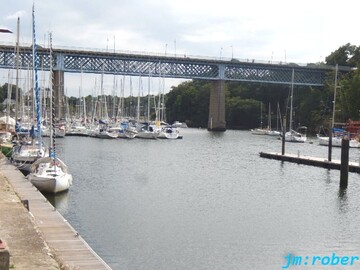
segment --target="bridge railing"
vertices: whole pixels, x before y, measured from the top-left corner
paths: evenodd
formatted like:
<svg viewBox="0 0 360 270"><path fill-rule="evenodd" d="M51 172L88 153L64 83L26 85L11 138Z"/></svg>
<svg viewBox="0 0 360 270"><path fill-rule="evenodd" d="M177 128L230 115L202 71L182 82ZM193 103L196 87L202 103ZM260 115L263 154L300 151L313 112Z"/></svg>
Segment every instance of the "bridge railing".
<svg viewBox="0 0 360 270"><path fill-rule="evenodd" d="M229 62L234 64L239 63L261 64L290 66L309 67L309 65L315 68L334 69L334 67L317 62L318 63L299 63L280 61L264 60L235 58L223 57L218 57L198 55L189 55L182 53L166 53L156 52L140 51L120 50L116 50L96 48L77 47L63 46L53 45L53 50L72 51L107 54L113 54L134 55L145 56L162 57L172 59L185 59L214 61L219 63L223 62L228 64ZM14 43L8 42L1 42L0 46L14 46ZM29 48L33 45L29 43L22 43L20 47L29 47ZM37 44L43 48L48 49L47 45L43 46L44 45Z"/></svg>

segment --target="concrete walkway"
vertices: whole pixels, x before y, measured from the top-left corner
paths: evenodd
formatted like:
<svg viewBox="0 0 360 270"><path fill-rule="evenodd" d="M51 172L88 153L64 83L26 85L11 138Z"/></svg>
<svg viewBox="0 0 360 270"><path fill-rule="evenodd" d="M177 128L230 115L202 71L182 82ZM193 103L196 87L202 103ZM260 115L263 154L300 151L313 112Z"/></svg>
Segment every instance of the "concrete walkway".
<svg viewBox="0 0 360 270"><path fill-rule="evenodd" d="M10 252L10 269L22 270L55 269L111 269L88 245L35 187L0 153L0 239L7 244ZM29 204L29 211L23 205L22 200L28 200Z"/></svg>

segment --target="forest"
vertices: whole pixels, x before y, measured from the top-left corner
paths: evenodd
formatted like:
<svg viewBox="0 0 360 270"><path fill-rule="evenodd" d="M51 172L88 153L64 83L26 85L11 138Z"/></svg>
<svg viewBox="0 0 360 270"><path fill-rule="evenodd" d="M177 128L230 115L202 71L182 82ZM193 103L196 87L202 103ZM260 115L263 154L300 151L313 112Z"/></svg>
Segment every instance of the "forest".
<svg viewBox="0 0 360 270"><path fill-rule="evenodd" d="M319 131L320 127L329 127L331 121L334 93L335 65L353 67L353 71L343 74L338 77L336 100L335 123L344 123L350 119L355 120L360 120L360 72L358 68L360 63L360 48L349 43L340 47L325 58L325 63L316 63L316 65L327 65L334 66L334 70L328 73L324 87L314 87L294 86L294 95L293 126L307 126L310 133L314 134ZM226 129L248 129L262 126L266 128L270 116L273 130L279 127L280 119L286 115L289 120L289 101L290 85L252 83L227 81L225 85ZM173 86L169 92L165 95L166 121L170 123L175 121L186 122L189 127L201 127L206 128L208 120L210 91L213 86L211 81L199 80L192 80ZM126 97L123 103L126 105L127 115L135 115L136 97ZM114 105L119 104L118 97L107 96L109 116L115 117L117 110ZM71 115L74 115L80 104L79 98L69 97L67 101ZM0 110L5 110L4 101L7 97L8 85L4 84L0 89ZM148 100L151 102L150 107L154 107L155 97L142 97L142 111L146 111ZM89 108L88 113L93 100L93 96L86 96L86 103ZM12 89L12 99L14 100L15 85L11 85ZM151 118L155 119L155 113L152 113Z"/></svg>

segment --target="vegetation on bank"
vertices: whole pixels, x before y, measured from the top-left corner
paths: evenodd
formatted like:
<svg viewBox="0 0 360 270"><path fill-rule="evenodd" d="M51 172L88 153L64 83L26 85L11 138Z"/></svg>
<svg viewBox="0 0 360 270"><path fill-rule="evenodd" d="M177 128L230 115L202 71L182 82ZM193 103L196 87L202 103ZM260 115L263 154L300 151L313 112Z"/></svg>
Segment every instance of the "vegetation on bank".
<svg viewBox="0 0 360 270"><path fill-rule="evenodd" d="M290 85L265 84L227 81L225 87L226 125L228 129L248 129L260 126L263 118L263 127L267 126L268 120L268 109L270 103L272 127L276 129L278 105L282 116L286 115L289 120L289 109ZM325 58L325 65L334 65L334 70L328 73L324 87L316 87L294 86L294 105L293 126L307 126L312 134L317 132L321 126L329 127L332 114L334 91L335 65L358 68L360 61L360 48L350 44L345 44ZM170 121L175 120L186 121L189 126L207 126L208 110L211 82L207 81L194 80L172 88L166 97L167 116ZM360 120L360 72L357 68L351 72L339 75L336 99L336 109L335 122L344 123L349 119Z"/></svg>
<svg viewBox="0 0 360 270"><path fill-rule="evenodd" d="M280 125L278 110L289 119L289 107L290 85L284 85L239 82L227 81L225 87L226 125L228 129L248 129L261 126L261 117L263 121L263 127L267 126L269 112L269 103L271 108L270 115L273 129ZM166 121L171 123L176 120L187 123L191 127L207 127L209 111L209 100L213 82L201 80L192 80L171 88L170 92L165 95ZM294 126L307 126L312 133L317 132L321 126L328 127L332 116L334 88L335 69L328 74L324 87L314 87L294 86ZM357 68L353 71L339 76L336 101L336 115L335 122L345 122L349 119L360 120L360 72ZM340 47L325 58L325 63L316 63L335 66L337 64L341 66L358 67L360 62L360 48L349 43ZM126 115L136 115L137 97L128 97L123 100ZM107 98L109 117L117 115L118 108L113 104L119 104L119 98L108 96ZM155 105L155 99L152 95L151 98L141 97L141 115L146 115L149 99L152 112ZM79 98L71 97L67 99L70 115L74 115L80 108ZM8 85L4 84L0 89L0 108L4 110L3 102L7 97ZM86 96L87 111L90 112L95 99L91 96ZM12 85L12 99L15 99L15 86ZM155 118L155 113L151 112L151 120Z"/></svg>

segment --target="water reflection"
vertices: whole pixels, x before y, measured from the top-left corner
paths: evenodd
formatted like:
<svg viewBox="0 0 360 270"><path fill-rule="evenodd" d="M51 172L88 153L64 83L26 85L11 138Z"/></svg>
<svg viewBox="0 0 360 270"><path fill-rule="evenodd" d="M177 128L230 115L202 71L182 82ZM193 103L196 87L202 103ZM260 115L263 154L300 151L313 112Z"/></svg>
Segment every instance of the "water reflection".
<svg viewBox="0 0 360 270"><path fill-rule="evenodd" d="M59 194L54 195L52 194L43 194L47 199L58 211L62 213L66 213L68 209L69 192L67 191L66 191Z"/></svg>
<svg viewBox="0 0 360 270"><path fill-rule="evenodd" d="M326 169L325 172L325 182L326 184L330 184L331 182L331 173L330 169Z"/></svg>

